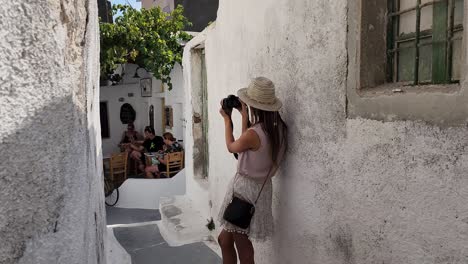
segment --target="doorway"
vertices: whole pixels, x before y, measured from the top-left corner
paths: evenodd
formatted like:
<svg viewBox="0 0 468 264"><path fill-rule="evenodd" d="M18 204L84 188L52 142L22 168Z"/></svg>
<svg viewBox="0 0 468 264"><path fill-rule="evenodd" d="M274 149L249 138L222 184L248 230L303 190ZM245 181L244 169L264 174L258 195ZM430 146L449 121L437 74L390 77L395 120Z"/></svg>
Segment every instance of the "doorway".
<svg viewBox="0 0 468 264"><path fill-rule="evenodd" d="M208 114L208 106L207 73L206 69L205 52L204 48L200 49L192 49L192 55L194 66L192 69L192 83L193 99L192 97L193 130L194 144L193 148L194 174L195 178L207 178L209 171L209 150L208 133L209 129Z"/></svg>

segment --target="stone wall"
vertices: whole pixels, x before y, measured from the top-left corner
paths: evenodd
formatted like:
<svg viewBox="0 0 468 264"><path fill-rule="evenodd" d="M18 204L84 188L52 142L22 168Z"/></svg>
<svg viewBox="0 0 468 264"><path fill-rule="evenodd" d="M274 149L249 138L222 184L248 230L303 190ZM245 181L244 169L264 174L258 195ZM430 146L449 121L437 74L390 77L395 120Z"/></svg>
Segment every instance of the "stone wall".
<svg viewBox="0 0 468 264"><path fill-rule="evenodd" d="M99 112L99 43L97 5L96 1L60 0L38 0L34 1L5 1L0 7L0 18L2 25L0 32L0 114L2 122L0 129L0 247L0 263L105 263L104 248L105 228Z"/></svg>
<svg viewBox="0 0 468 264"><path fill-rule="evenodd" d="M347 63L358 58L348 57L347 47L348 1L266 0L256 1L241 0L237 1L220 1L217 23L186 45L183 71L188 85L192 64L190 49L202 43L205 44L208 78L209 146L210 153L208 183L188 179L187 194L207 208L211 206L211 215L216 217L229 180L234 176L236 162L225 148L222 118L219 113L219 103L222 98L247 85L254 76L267 76L274 81L284 105L282 112L290 131L290 146L287 157L279 173L274 179L274 212L276 231L275 236L265 243L255 243L257 263L357 263L405 263L410 264L433 263L466 263L468 259L468 207L466 203L468 199L468 129L463 126L441 127L418 121L403 121L385 122L362 119L348 119L346 112ZM187 121L192 122L191 103L193 94L187 85ZM187 160L187 175L192 175L193 165ZM192 131L188 128L186 139L191 136ZM188 158L193 150L187 149ZM240 125L237 114L235 121ZM461 99L460 104L468 104Z"/></svg>

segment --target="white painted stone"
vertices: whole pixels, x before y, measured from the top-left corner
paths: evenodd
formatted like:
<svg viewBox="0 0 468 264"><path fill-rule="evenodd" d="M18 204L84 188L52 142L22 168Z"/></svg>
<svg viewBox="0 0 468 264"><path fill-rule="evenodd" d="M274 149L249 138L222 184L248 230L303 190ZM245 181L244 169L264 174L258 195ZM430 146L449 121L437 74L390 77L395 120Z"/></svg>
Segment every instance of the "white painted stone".
<svg viewBox="0 0 468 264"><path fill-rule="evenodd" d="M107 227L107 263L118 264L131 264L131 258L130 256L117 240L113 232L113 227Z"/></svg>
<svg viewBox="0 0 468 264"><path fill-rule="evenodd" d="M274 212L276 232L273 238L265 243L255 243L257 263L411 263L467 263L468 220L468 187L468 129L464 127L441 128L420 122L384 122L346 118L346 85L347 60L357 60L347 57L346 43L347 25L347 1L264 0L256 1L239 0L235 1L220 1L217 21L188 44L184 51L184 69L186 105L187 196L207 211L206 218L217 215L229 180L234 176L236 161L225 149L222 118L219 114L219 102L225 96L248 84L253 76L267 76L274 81L284 105L282 113L290 130L290 145L287 157L279 173L274 179ZM191 49L203 42L205 46L208 77L208 101L210 166L208 180L195 180L193 176L193 141L188 140L192 137ZM238 114L234 114L236 125L239 121ZM238 124L234 135L239 136Z"/></svg>
<svg viewBox="0 0 468 264"><path fill-rule="evenodd" d="M0 7L0 18L2 22L0 33L0 112L2 124L0 128L0 244L0 263L77 263L106 263L105 248L106 233L105 228L99 112L99 51L97 1L41 0L37 1L4 1Z"/></svg>
<svg viewBox="0 0 468 264"><path fill-rule="evenodd" d="M128 179L123 183L119 189L119 200L115 207L128 208L151 209L159 209L160 198L165 197L185 194L186 185L185 184L185 170L183 170L173 177L168 179Z"/></svg>
<svg viewBox="0 0 468 264"><path fill-rule="evenodd" d="M206 226L208 222L208 218L204 218L201 211L199 209L187 195L181 196L161 197L159 210L161 214L161 220L158 224L161 234L170 246L178 246L197 242L201 242L212 235L212 233Z"/></svg>

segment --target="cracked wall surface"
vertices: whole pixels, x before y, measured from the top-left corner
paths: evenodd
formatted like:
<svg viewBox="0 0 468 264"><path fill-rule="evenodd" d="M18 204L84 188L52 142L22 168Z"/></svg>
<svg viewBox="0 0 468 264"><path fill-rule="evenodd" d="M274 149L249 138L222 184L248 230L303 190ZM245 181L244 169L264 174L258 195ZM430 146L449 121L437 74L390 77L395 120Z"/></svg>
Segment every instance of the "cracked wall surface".
<svg viewBox="0 0 468 264"><path fill-rule="evenodd" d="M7 1L0 6L0 73L0 114L2 124L0 128L0 216L0 263L105 263L104 248L105 227L102 179L102 166L98 101L99 57L98 25L96 1L66 0L39 0L35 1Z"/></svg>
<svg viewBox="0 0 468 264"><path fill-rule="evenodd" d="M358 59L348 56L347 47L348 1L263 0L259 1L220 1L217 22L187 44L183 55L190 55L189 49L203 42L205 46L207 64L210 162L208 195L193 182L188 181L187 193L206 207L212 202L211 215L217 215L229 181L234 175L237 161L226 151L224 139L224 124L219 112L219 103L221 99L243 87L255 76L266 76L272 79L284 104L282 113L290 130L290 146L287 157L279 173L274 179L274 213L276 233L272 239L264 243L256 243L256 263L318 263L322 264L347 263L405 263L410 264L433 263L468 263L468 257L468 130L465 126L441 127L417 121L401 121L387 122L346 118L346 86L348 61ZM189 58L184 57L184 73L187 85L190 79L191 63ZM236 132L239 136L239 115L235 115ZM187 90L188 109L193 95ZM187 170L192 167L188 160Z"/></svg>

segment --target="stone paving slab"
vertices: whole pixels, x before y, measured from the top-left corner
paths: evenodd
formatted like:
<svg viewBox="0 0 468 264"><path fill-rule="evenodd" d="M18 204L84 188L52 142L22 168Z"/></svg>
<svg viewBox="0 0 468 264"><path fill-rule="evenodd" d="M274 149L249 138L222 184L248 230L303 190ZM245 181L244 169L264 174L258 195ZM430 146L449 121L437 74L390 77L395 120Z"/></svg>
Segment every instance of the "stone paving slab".
<svg viewBox="0 0 468 264"><path fill-rule="evenodd" d="M113 228L115 236L119 242L127 251L131 256L133 264L217 264L221 264L222 260L219 256L203 243L200 242L176 247L170 247L160 234L157 224L148 224L148 225L125 227L117 227Z"/></svg>
<svg viewBox="0 0 468 264"><path fill-rule="evenodd" d="M159 210L143 209L132 209L113 207L106 206L106 211L107 225L124 224L128 224L146 222L156 221L161 220L161 216Z"/></svg>

